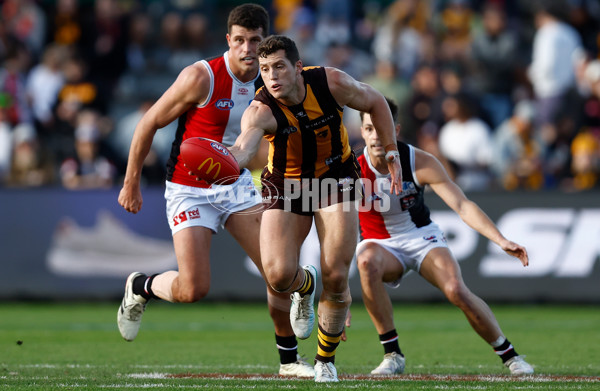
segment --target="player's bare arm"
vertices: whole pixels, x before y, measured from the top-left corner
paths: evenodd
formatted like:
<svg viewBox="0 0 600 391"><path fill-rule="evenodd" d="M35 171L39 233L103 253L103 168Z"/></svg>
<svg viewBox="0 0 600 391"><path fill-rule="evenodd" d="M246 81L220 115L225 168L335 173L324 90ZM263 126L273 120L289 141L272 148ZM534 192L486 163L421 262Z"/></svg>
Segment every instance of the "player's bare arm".
<svg viewBox="0 0 600 391"><path fill-rule="evenodd" d="M140 189L140 181L143 163L150 150L154 136L157 130L167 125L175 120L192 106L203 102L208 95L210 79L206 68L200 64L194 64L185 68L171 86L145 114L136 127L131 143L124 183L118 199L119 204L128 212L136 213L142 208L143 200Z"/></svg>
<svg viewBox="0 0 600 391"><path fill-rule="evenodd" d="M394 122L388 105L383 95L375 89L369 85L356 80L344 72L334 68L327 67L326 71L329 89L340 106L347 106L356 110L366 112L370 114L378 136L387 152L388 146L397 151L395 129ZM402 172L399 158L397 158L388 162L388 168L391 175L391 189L396 194L400 194L402 190Z"/></svg>
<svg viewBox="0 0 600 391"><path fill-rule="evenodd" d="M241 120L241 132L233 146L229 148L232 153L238 162L240 168L245 167L256 154L259 148L262 137L266 134L275 132L277 125L276 121L269 107L261 102L253 101L249 107L245 111Z"/></svg>
<svg viewBox="0 0 600 391"><path fill-rule="evenodd" d="M468 199L460 187L454 182L450 178L442 164L432 155L415 147L415 157L416 175L417 179L422 186L426 185L430 185L432 189L448 206L456 212L465 223L478 232L501 247L506 253L519 259L524 266L528 265L528 254L524 247L505 238L493 222L481 208L474 202Z"/></svg>

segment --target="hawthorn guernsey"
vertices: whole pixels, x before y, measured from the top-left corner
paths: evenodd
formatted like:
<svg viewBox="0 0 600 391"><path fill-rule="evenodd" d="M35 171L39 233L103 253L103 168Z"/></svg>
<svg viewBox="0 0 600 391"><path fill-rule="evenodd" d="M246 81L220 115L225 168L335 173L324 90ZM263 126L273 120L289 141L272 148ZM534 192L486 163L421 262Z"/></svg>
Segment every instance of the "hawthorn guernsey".
<svg viewBox="0 0 600 391"><path fill-rule="evenodd" d="M181 144L186 140L193 137L202 137L219 142L226 146L232 145L240 133L240 123L243 112L247 108L254 96L256 89L263 85L259 74L251 81L243 83L236 78L232 72L228 63L227 54L219 57L200 61L207 69L210 75L210 91L206 101L192 108L182 115L179 120L176 136L167 165L167 180L179 184L196 187L207 187L211 185L203 181L198 181L187 173L191 170L184 166L181 155Z"/></svg>

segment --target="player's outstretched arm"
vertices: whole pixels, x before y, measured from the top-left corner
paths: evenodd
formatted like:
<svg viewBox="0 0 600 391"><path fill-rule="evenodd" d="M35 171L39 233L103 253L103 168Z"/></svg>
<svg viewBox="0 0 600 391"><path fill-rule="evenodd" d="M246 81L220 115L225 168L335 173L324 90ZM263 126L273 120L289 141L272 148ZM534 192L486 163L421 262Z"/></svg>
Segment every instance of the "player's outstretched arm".
<svg viewBox="0 0 600 391"><path fill-rule="evenodd" d="M391 191L396 194L400 194L402 190L402 173L400 161L397 151L396 136L394 123L389 106L381 93L369 85L356 80L344 72L335 68L327 67L326 70L328 81L328 85L333 96L341 107L346 106L370 114L378 136L386 150L391 152L388 159L388 168L391 175Z"/></svg>
<svg viewBox="0 0 600 391"><path fill-rule="evenodd" d="M276 121L269 107L257 101L253 101L249 107L245 111L241 120L241 132L234 144L229 149L236 159L241 168L245 167L256 154L259 148L261 139L266 133L274 133L276 130Z"/></svg>
<svg viewBox="0 0 600 391"><path fill-rule="evenodd" d="M210 85L210 80L206 68L200 64L195 64L184 68L175 81L148 111L144 115L136 127L131 143L123 187L120 192L118 199L119 204L128 212L136 213L142 208L143 200L140 189L140 182L143 164L150 150L154 136L158 129L162 128L175 120L193 105L203 102L207 98Z"/></svg>
<svg viewBox="0 0 600 391"><path fill-rule="evenodd" d="M522 246L505 238L487 214L474 202L467 198L465 194L456 183L452 181L441 163L432 155L415 147L416 152L415 157L416 174L419 182L423 185L430 185L437 195L452 209L458 214L465 223L502 248L506 253L519 259L524 266L528 266L529 262L528 255L526 249Z"/></svg>

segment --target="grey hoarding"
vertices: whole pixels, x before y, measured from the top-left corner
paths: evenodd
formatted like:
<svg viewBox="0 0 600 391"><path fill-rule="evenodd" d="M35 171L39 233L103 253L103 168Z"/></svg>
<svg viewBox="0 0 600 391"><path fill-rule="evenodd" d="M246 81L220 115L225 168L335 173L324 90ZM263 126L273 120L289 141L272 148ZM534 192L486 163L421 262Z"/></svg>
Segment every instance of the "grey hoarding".
<svg viewBox="0 0 600 391"><path fill-rule="evenodd" d="M144 189L144 208L136 215L128 214L117 205L118 190L72 192L59 189L42 189L33 191L0 189L0 298L101 299L115 299L121 296L125 277L134 270L152 273L175 268L176 263L165 215L162 188ZM459 261L465 279L470 288L484 299L498 301L549 301L600 302L600 193L563 194L565 193L478 193L470 195L499 226L506 236L526 246L531 257L531 266L523 269L518 261L506 256L493 244L470 229L432 194L427 195L434 219L444 229L450 246ZM264 284L241 249L226 232L215 235L211 251L213 274L209 299L260 300L265 298ZM389 290L394 300L435 300L443 297L415 273L405 277L399 289ZM317 263L319 252L313 236L303 248L301 263ZM351 289L354 300L360 300L360 284L354 264L351 274Z"/></svg>

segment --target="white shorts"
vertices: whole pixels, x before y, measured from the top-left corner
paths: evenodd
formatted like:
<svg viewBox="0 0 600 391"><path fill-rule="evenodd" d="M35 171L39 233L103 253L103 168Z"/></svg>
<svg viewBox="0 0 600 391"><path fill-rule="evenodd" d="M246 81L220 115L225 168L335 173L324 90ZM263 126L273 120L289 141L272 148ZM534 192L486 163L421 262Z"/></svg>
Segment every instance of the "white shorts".
<svg viewBox="0 0 600 391"><path fill-rule="evenodd" d="M368 243L375 243L381 246L393 255L402 265L404 270L403 275L407 274L410 270L419 272L422 263L427 254L433 249L439 247L448 247L446 239L443 232L438 225L432 222L431 224L385 239L366 239L361 241L357 246L356 252L357 256L361 252L364 245ZM402 276L395 281L386 284L396 289L400 284Z"/></svg>
<svg viewBox="0 0 600 391"><path fill-rule="evenodd" d="M223 227L228 217L233 213L238 213L262 203L262 198L260 192L254 185L252 176L249 170L244 169L236 182L230 185L215 185L209 188L200 188L182 185L167 181L165 193L167 219L173 235L184 228L195 226L201 226L211 229L215 234L219 227Z"/></svg>

